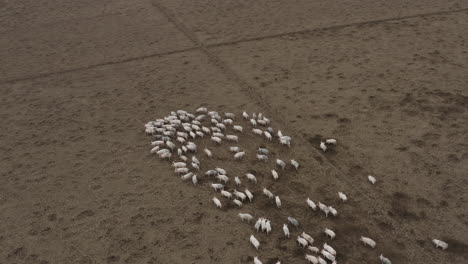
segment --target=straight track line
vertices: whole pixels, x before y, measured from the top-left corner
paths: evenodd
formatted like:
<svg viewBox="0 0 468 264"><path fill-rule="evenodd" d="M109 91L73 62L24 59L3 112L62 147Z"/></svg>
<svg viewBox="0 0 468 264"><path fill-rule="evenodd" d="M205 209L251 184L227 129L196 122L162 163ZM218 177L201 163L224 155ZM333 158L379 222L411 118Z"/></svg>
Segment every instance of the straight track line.
<svg viewBox="0 0 468 264"><path fill-rule="evenodd" d="M213 55L206 49L238 44L242 43L251 42L281 37L297 34L303 34L318 31L339 29L349 27L361 25L368 25L401 20L405 19L455 13L468 11L468 8L448 11L443 11L405 16L401 16L383 19L358 22L331 26L316 28L270 35L225 42L206 45L202 42L189 30L182 24L175 19L175 17L169 10L157 3L152 2L153 7L154 6L170 19L172 23L188 37L192 42L196 44L194 47L162 53L157 53L148 55L129 58L122 60L95 64L83 67L72 68L67 70L35 74L27 76L1 80L0 84L7 84L47 77L55 75L81 71L103 66L123 63L145 59L170 55L201 49L213 60ZM116 14L108 14L112 16ZM14 30L8 30L9 32Z"/></svg>

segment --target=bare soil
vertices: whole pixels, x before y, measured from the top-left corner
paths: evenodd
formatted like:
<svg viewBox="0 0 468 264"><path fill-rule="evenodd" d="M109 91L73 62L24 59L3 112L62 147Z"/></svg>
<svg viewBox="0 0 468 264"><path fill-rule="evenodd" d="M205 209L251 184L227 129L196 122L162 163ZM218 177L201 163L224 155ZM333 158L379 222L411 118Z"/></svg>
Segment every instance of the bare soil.
<svg viewBox="0 0 468 264"><path fill-rule="evenodd" d="M313 236L318 246L327 240L322 232L325 227L335 230L338 236L330 243L338 252L338 263L378 263L381 252L395 263L468 263L468 124L468 34L467 1L350 1L345 5L339 1L189 1L86 1L0 1L0 90L0 210L0 263L253 263L253 256L259 256L263 263L305 263L304 252L295 242L295 236L304 231ZM283 147L251 135L246 121L238 121L247 129L238 144L249 153L242 162L234 162L226 143L216 147L205 138L198 145L210 147L216 156L210 160L198 154L203 171L217 166L225 168L231 178L251 171L258 175L259 185L247 184L257 197L239 209L232 204L220 210L214 207L208 179L202 177L198 186L182 182L173 172L169 163L150 155L150 138L142 132L144 124L178 109L193 111L201 105L220 112L262 112L272 120L272 126L293 137L292 148ZM239 211L270 218L274 227L271 235L257 234L262 246L257 252L248 241L254 227L238 219ZM280 181L274 182L269 175L276 157L286 160L295 159L302 165L299 170L280 171ZM340 214L335 218L311 211L305 205L306 197L335 206ZM290 214L302 223L299 229L292 228L292 239L284 239L280 228ZM268 163L254 162L254 152L258 146L265 146L273 152ZM265 186L284 201L281 210L260 193ZM320 140L327 137L337 138L339 144L325 153L318 148ZM371 250L357 240L362 235L374 238L378 246ZM447 250L434 249L431 238L441 239L450 244ZM338 202L338 190L349 196L347 204ZM369 173L377 177L377 185L371 185L367 180Z"/></svg>

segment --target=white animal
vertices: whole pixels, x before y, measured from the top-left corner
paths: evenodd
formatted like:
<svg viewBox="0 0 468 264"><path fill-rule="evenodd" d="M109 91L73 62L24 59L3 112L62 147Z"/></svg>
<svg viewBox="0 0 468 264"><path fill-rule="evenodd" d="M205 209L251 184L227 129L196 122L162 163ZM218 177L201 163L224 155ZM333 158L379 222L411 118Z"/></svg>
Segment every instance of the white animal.
<svg viewBox="0 0 468 264"><path fill-rule="evenodd" d="M292 217L288 216L288 222L295 226L296 227L300 226L299 225L299 224L298 220Z"/></svg>
<svg viewBox="0 0 468 264"><path fill-rule="evenodd" d="M182 146L182 149L185 154L188 150L186 146Z"/></svg>
<svg viewBox="0 0 468 264"><path fill-rule="evenodd" d="M242 115L244 119L248 119L249 117L249 115L244 111L242 114Z"/></svg>
<svg viewBox="0 0 468 264"><path fill-rule="evenodd" d="M177 132L177 136L180 137L182 137L186 139L188 138L188 134L184 132L179 132L181 131Z"/></svg>
<svg viewBox="0 0 468 264"><path fill-rule="evenodd" d="M166 144L172 151L175 147L175 144L170 141L167 141Z"/></svg>
<svg viewBox="0 0 468 264"><path fill-rule="evenodd" d="M268 155L269 152L268 149L264 148L258 148L258 152L261 154Z"/></svg>
<svg viewBox="0 0 468 264"><path fill-rule="evenodd" d="M198 182L197 175L193 175L192 178L192 182L195 186Z"/></svg>
<svg viewBox="0 0 468 264"><path fill-rule="evenodd" d="M328 218L329 208L329 207L325 205L320 202L318 203L318 207L319 207L321 211L323 211L326 215Z"/></svg>
<svg viewBox="0 0 468 264"><path fill-rule="evenodd" d="M283 231L285 236L289 238L290 236L290 234L288 226L285 224L283 224Z"/></svg>
<svg viewBox="0 0 468 264"><path fill-rule="evenodd" d="M168 137L172 137L174 133L171 131L166 131L162 133L164 134L163 135Z"/></svg>
<svg viewBox="0 0 468 264"><path fill-rule="evenodd" d="M265 188L264 187L263 192L264 194L271 199L275 198L274 197L273 193L267 189Z"/></svg>
<svg viewBox="0 0 468 264"><path fill-rule="evenodd" d="M151 142L151 145L154 146L163 146L164 145L164 141L160 140L156 141Z"/></svg>
<svg viewBox="0 0 468 264"><path fill-rule="evenodd" d="M145 133L148 135L150 135L156 132L157 129L154 127L146 127L145 129Z"/></svg>
<svg viewBox="0 0 468 264"><path fill-rule="evenodd" d="M336 250L332 247L326 243L324 243L323 248L327 251L333 255L337 256L336 255Z"/></svg>
<svg viewBox="0 0 468 264"><path fill-rule="evenodd" d="M215 177L220 181L223 181L224 183L228 183L226 182L230 179L225 175L220 174Z"/></svg>
<svg viewBox="0 0 468 264"><path fill-rule="evenodd" d="M239 216L242 220L242 221L246 220L249 224L250 222L253 218L253 216L247 213L240 213L238 214Z"/></svg>
<svg viewBox="0 0 468 264"><path fill-rule="evenodd" d="M250 119L250 122L253 127L256 127L257 123L255 119Z"/></svg>
<svg viewBox="0 0 468 264"><path fill-rule="evenodd" d="M211 117L215 116L218 116L219 114L215 111L210 111L209 113L208 111L208 115L213 116Z"/></svg>
<svg viewBox="0 0 468 264"><path fill-rule="evenodd" d="M305 257L306 260L310 263L314 264L318 264L318 259L314 256L306 254Z"/></svg>
<svg viewBox="0 0 468 264"><path fill-rule="evenodd" d="M380 258L382 264L392 264L392 263L389 259L385 257L381 254L379 257L379 260Z"/></svg>
<svg viewBox="0 0 468 264"><path fill-rule="evenodd" d="M314 240L311 236L304 232L301 234L301 238L302 237L308 241L308 243L313 244Z"/></svg>
<svg viewBox="0 0 468 264"><path fill-rule="evenodd" d="M212 157L212 153L209 149L205 148L204 151L207 156L211 158Z"/></svg>
<svg viewBox="0 0 468 264"><path fill-rule="evenodd" d="M257 179L256 178L253 174L247 173L246 176L248 179L249 180L252 182L253 182L257 183Z"/></svg>
<svg viewBox="0 0 468 264"><path fill-rule="evenodd" d="M246 190L244 191L247 196L248 197L250 202L252 202L254 196L253 195L248 189L244 189Z"/></svg>
<svg viewBox="0 0 468 264"><path fill-rule="evenodd" d="M263 218L259 218L255 224L254 227L256 229L257 233L260 229L261 227L262 231L263 231L265 223L264 225L264 223L265 219Z"/></svg>
<svg viewBox="0 0 468 264"><path fill-rule="evenodd" d="M219 123L215 125L217 126L215 127L221 128L219 129L225 130L226 128L224 124L220 123Z"/></svg>
<svg viewBox="0 0 468 264"><path fill-rule="evenodd" d="M234 125L233 127L233 131L234 130L241 133L243 132L243 127L238 125Z"/></svg>
<svg viewBox="0 0 468 264"><path fill-rule="evenodd" d="M213 137L217 137L222 139L223 137L224 139L224 134L216 132L212 134Z"/></svg>
<svg viewBox="0 0 468 264"><path fill-rule="evenodd" d="M331 144L336 145L337 144L337 140L335 139L326 139L325 142L327 144Z"/></svg>
<svg viewBox="0 0 468 264"><path fill-rule="evenodd" d="M221 195L227 198L231 199L232 198L232 194L230 192L223 190L221 190Z"/></svg>
<svg viewBox="0 0 468 264"><path fill-rule="evenodd" d="M258 119L257 122L259 124L263 126L266 126L267 125L266 121L262 119Z"/></svg>
<svg viewBox="0 0 468 264"><path fill-rule="evenodd" d="M182 167L184 168L177 168L175 169L175 173L180 174L184 174L189 172L188 168Z"/></svg>
<svg viewBox="0 0 468 264"><path fill-rule="evenodd" d="M336 209L331 206L328 206L328 209L330 213L334 216L337 216L338 213Z"/></svg>
<svg viewBox="0 0 468 264"><path fill-rule="evenodd" d="M184 180L184 181L189 179L192 178L193 174L194 173L190 172L186 174L180 177L182 178L180 179Z"/></svg>
<svg viewBox="0 0 468 264"><path fill-rule="evenodd" d="M212 199L215 204L217 208L222 208L222 205L219 199L215 197L212 198L214 199Z"/></svg>
<svg viewBox="0 0 468 264"><path fill-rule="evenodd" d="M320 257L318 257L319 264L327 264L327 262L325 260Z"/></svg>
<svg viewBox="0 0 468 264"><path fill-rule="evenodd" d="M298 244L304 248L305 248L309 245L308 244L307 240L299 236L297 238L297 242L300 243Z"/></svg>
<svg viewBox="0 0 468 264"><path fill-rule="evenodd" d="M158 151L159 151L160 147L161 146L156 146L149 151L151 152L149 153L154 154Z"/></svg>
<svg viewBox="0 0 468 264"><path fill-rule="evenodd" d="M263 218L259 218L256 222L254 226L254 227L256 230L258 232L262 224L263 220Z"/></svg>
<svg viewBox="0 0 468 264"><path fill-rule="evenodd" d="M277 170L271 170L272 174L274 180L278 180L279 176L277 172L275 171Z"/></svg>
<svg viewBox="0 0 468 264"><path fill-rule="evenodd" d="M197 113L207 113L208 109L207 111L207 108L203 107L201 107L197 109L196 112Z"/></svg>
<svg viewBox="0 0 468 264"><path fill-rule="evenodd" d="M238 136L234 135L226 135L226 139L230 141L237 142L238 142Z"/></svg>
<svg viewBox="0 0 468 264"><path fill-rule="evenodd" d="M187 153L188 150L186 146L182 146L182 151L185 153Z"/></svg>
<svg viewBox="0 0 468 264"><path fill-rule="evenodd" d="M254 257L254 264L264 264L257 258L259 257Z"/></svg>
<svg viewBox="0 0 468 264"><path fill-rule="evenodd" d="M263 134L262 130L254 128L253 130L252 128L252 132L257 135L262 135Z"/></svg>
<svg viewBox="0 0 468 264"><path fill-rule="evenodd" d="M192 143L194 142L189 142L186 146L187 149L193 152L196 152L197 151L197 147L196 144Z"/></svg>
<svg viewBox="0 0 468 264"><path fill-rule="evenodd" d="M244 150L243 152L236 152L238 153L234 154L234 158L235 160L239 160L242 159L245 154Z"/></svg>
<svg viewBox="0 0 468 264"><path fill-rule="evenodd" d="M308 197L306 201L308 205L308 206L313 210L315 211L317 207L315 203L311 200L310 200Z"/></svg>
<svg viewBox="0 0 468 264"><path fill-rule="evenodd" d="M241 180L239 179L240 178L236 176L234 180L235 180L237 186L240 186L241 184Z"/></svg>
<svg viewBox="0 0 468 264"><path fill-rule="evenodd" d="M326 142L321 141L320 146L320 148L324 151L322 152L326 152L327 148L327 147L325 143Z"/></svg>
<svg viewBox="0 0 468 264"><path fill-rule="evenodd" d="M376 242L370 238L361 236L360 238L360 242L361 241L366 245L370 246L371 248L375 248L376 244Z"/></svg>
<svg viewBox="0 0 468 264"><path fill-rule="evenodd" d="M235 153L239 152L240 150L240 148L236 146L233 146L229 148L229 151Z"/></svg>
<svg viewBox="0 0 468 264"><path fill-rule="evenodd" d="M276 201L277 208L281 208L281 201L278 195L277 197L276 195L275 199L275 203Z"/></svg>
<svg viewBox="0 0 468 264"><path fill-rule="evenodd" d="M319 248L311 246L309 246L308 249L313 252L316 253L318 253L320 251Z"/></svg>
<svg viewBox="0 0 468 264"><path fill-rule="evenodd" d="M233 202L239 207L240 207L244 204L242 202L236 199L234 199Z"/></svg>
<svg viewBox="0 0 468 264"><path fill-rule="evenodd" d="M218 174L219 173L215 170L210 170L206 172L205 175L210 176L217 176Z"/></svg>
<svg viewBox="0 0 468 264"><path fill-rule="evenodd" d="M285 145L287 145L289 148L291 144L290 145L290 140L284 139L286 138L282 137L280 139L280 144Z"/></svg>
<svg viewBox="0 0 468 264"><path fill-rule="evenodd" d="M234 190L233 193L235 196L243 201L248 197L243 193L236 190Z"/></svg>
<svg viewBox="0 0 468 264"><path fill-rule="evenodd" d="M215 183L214 183L210 185L212 186L212 187L215 191L222 190L224 189L224 185L223 184Z"/></svg>
<svg viewBox="0 0 468 264"><path fill-rule="evenodd" d="M297 161L293 160L289 161L291 162L291 164L296 170L297 171L299 167L299 163Z"/></svg>
<svg viewBox="0 0 468 264"><path fill-rule="evenodd" d="M267 140L272 141L272 137L270 133L266 131L264 131L264 134L267 139Z"/></svg>
<svg viewBox="0 0 468 264"><path fill-rule="evenodd" d="M327 228L325 228L324 233L329 237L331 238L329 239L334 239L336 235L335 232Z"/></svg>
<svg viewBox="0 0 468 264"><path fill-rule="evenodd" d="M251 235L250 237L250 241L252 245L256 248L257 251L260 245L260 242L253 236L255 235Z"/></svg>
<svg viewBox="0 0 468 264"><path fill-rule="evenodd" d="M170 150L166 149L161 149L156 152L159 156L160 155L164 153L170 153Z"/></svg>
<svg viewBox="0 0 468 264"><path fill-rule="evenodd" d="M193 162L191 164L194 169L200 170L199 165L197 163Z"/></svg>
<svg viewBox="0 0 468 264"><path fill-rule="evenodd" d="M212 141L218 144L221 144L221 140L222 142L221 138L213 136L211 138Z"/></svg>
<svg viewBox="0 0 468 264"><path fill-rule="evenodd" d="M287 164L283 161L279 159L277 159L276 162L276 164L282 168L284 170L286 165Z"/></svg>
<svg viewBox="0 0 468 264"><path fill-rule="evenodd" d="M173 162L172 165L172 167L179 168L181 168L186 167L186 163L184 162Z"/></svg>
<svg viewBox="0 0 468 264"><path fill-rule="evenodd" d="M180 159L184 161L185 162L188 160L186 156L182 155L180 155Z"/></svg>
<svg viewBox="0 0 468 264"><path fill-rule="evenodd" d="M266 220L265 226L265 230L268 235L271 231L272 230L271 226L271 222L269 219L267 222Z"/></svg>
<svg viewBox="0 0 468 264"><path fill-rule="evenodd" d="M264 162L268 161L268 156L260 154L258 154L257 155L256 154L257 160L262 161L266 161Z"/></svg>
<svg viewBox="0 0 468 264"><path fill-rule="evenodd" d="M278 138L284 137L283 136L283 135L280 129L279 131L278 129L277 134Z"/></svg>
<svg viewBox="0 0 468 264"><path fill-rule="evenodd" d="M194 119L197 121L201 121L207 116L205 115L201 114L203 115L199 115Z"/></svg>
<svg viewBox="0 0 468 264"><path fill-rule="evenodd" d="M344 193L340 192L338 192L339 198L344 202L346 202L348 198L347 197Z"/></svg>
<svg viewBox="0 0 468 264"><path fill-rule="evenodd" d="M444 250L448 248L448 243L444 242L444 241L437 239L433 239L432 241L436 248L440 248L439 247Z"/></svg>
<svg viewBox="0 0 468 264"><path fill-rule="evenodd" d="M211 133L211 131L208 127L202 126L202 129L204 133L209 134Z"/></svg>
<svg viewBox="0 0 468 264"><path fill-rule="evenodd" d="M267 219L263 218L261 220L261 229L264 233L267 229Z"/></svg>
<svg viewBox="0 0 468 264"><path fill-rule="evenodd" d="M226 112L225 115L227 117L233 119L235 118L235 115L232 113Z"/></svg>
<svg viewBox="0 0 468 264"><path fill-rule="evenodd" d="M221 168L218 167L214 169L220 174L226 175L227 174L226 170L225 170Z"/></svg>
<svg viewBox="0 0 468 264"><path fill-rule="evenodd" d="M333 262L334 260L335 262L335 256L328 252L329 251L323 250L322 249L321 253L324 257Z"/></svg>
<svg viewBox="0 0 468 264"><path fill-rule="evenodd" d="M195 164L200 164L200 161L195 157L197 156L192 156L192 162L197 163Z"/></svg>
<svg viewBox="0 0 468 264"><path fill-rule="evenodd" d="M226 125L232 125L233 124L233 120L231 119L227 119L223 120L223 123Z"/></svg>
<svg viewBox="0 0 468 264"><path fill-rule="evenodd" d="M368 177L369 182L373 184L377 183L376 182L376 178L370 175Z"/></svg>

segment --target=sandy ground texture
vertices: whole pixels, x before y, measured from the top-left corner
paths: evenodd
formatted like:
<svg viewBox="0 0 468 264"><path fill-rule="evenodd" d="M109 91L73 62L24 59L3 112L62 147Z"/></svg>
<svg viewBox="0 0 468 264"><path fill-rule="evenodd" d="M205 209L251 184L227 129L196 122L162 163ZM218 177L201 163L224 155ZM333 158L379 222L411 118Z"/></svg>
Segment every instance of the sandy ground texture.
<svg viewBox="0 0 468 264"><path fill-rule="evenodd" d="M331 243L338 251L338 263L379 263L377 256L383 253L395 263L468 263L468 45L468 2L459 0L371 1L230 1L146 0L64 1L0 0L0 116L2 120L0 132L0 263L251 263L257 254L264 263L305 263L304 254L294 240L282 238L280 228L290 214L302 223L298 230L292 229L293 238L304 230L316 238L318 245L327 240L321 232L326 226L336 231L338 237ZM234 176L253 170L258 174L259 185L246 185L257 194L258 200L239 209L233 206L217 210L210 200L214 194L205 178L198 187L180 181L167 163L149 154L150 138L143 133L143 124L177 109L195 110L199 106L222 112L262 112L272 119L272 125L294 138L290 150L245 133L238 144L250 154L243 162L234 162L225 143L218 147L204 139L201 144L209 146L216 155L213 159L200 158L203 170L220 165ZM273 182L268 174L274 163L254 163L253 154L258 145L266 145L276 157L299 160L300 170L281 173L279 182ZM239 220L239 211L267 217L273 220L273 234L257 234L262 246L258 252L247 241L254 228ZM306 197L333 205L340 211L338 217L332 219L306 209ZM265 185L284 201L281 210L259 193ZM324 137L338 138L337 148L325 153L319 152L318 143ZM377 241L376 249L365 248L358 240L362 234ZM431 238L438 238L450 243L447 250L434 249ZM348 194L349 202L341 205L337 198L338 190ZM374 187L365 180L369 173L379 180Z"/></svg>

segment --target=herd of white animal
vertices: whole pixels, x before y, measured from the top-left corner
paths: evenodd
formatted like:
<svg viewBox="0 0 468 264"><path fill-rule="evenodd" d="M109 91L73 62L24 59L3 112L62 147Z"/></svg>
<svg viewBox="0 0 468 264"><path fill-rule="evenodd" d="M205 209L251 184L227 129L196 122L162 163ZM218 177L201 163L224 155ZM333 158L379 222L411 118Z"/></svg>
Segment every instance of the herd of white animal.
<svg viewBox="0 0 468 264"><path fill-rule="evenodd" d="M200 171L202 164L196 156L199 150L197 144L193 142L198 138L209 137L213 143L218 145L225 141L232 143L238 143L240 135L244 134L244 127L234 123L236 116L232 113L225 113L223 118L218 112L210 111L206 108L200 106L194 114L182 110L178 110L163 118L148 122L145 126L145 132L153 137L150 153L156 154L162 159L173 160L172 164L176 174L180 176L183 181L191 180L194 185L198 184L199 178L195 173ZM338 252L326 242L320 248L314 245L314 238L303 231L296 239L298 245L306 250L305 259L308 263L318 264L337 263ZM243 112L242 117L247 121L253 134L271 142L276 141L280 144L289 147L291 146L292 138L284 134L279 130L275 131L270 125L271 120L261 114L250 114ZM211 187L222 196L233 202L236 206L241 207L246 200L253 202L254 194L246 188L243 192L236 189L230 192L226 190L226 184L230 179L225 169L219 167L207 170L204 174L219 183L211 183ZM320 210L327 216L337 216L338 212L334 207L319 202L315 202L307 198L304 204L312 210ZM272 230L271 220L261 217L254 223L254 229L269 234ZM299 227L299 221L290 216L283 225L282 230L285 237L290 238L289 226ZM293 169L298 170L300 166L296 160L284 161L276 158L276 166L284 171L289 164ZM233 160L242 160L247 153L238 146L229 146L229 151L233 153ZM254 156L260 161L268 161L269 149L260 146ZM332 146L337 144L336 139L325 139L319 144L320 149L325 152ZM277 207L281 208L281 199L265 187L262 194L274 200ZM376 242L368 237L361 236L359 240L371 248L376 248ZM238 213L240 219L249 223L253 222L254 217L247 213ZM445 250L448 246L446 242L433 238L432 243L437 247ZM258 251L261 246L260 241L252 234L249 239L254 248ZM252 184L257 184L257 177L252 173L246 173L244 178ZM322 231L332 241L337 235L333 230L326 228ZM223 203L216 196L211 199L217 208L223 208ZM272 178L276 181L280 177L276 167L270 170ZM389 264L393 263L381 253L378 257L383 264ZM212 150L205 147L202 154L210 158L214 155ZM345 203L349 198L342 192L338 192L338 198ZM242 183L241 177L237 176L233 178L237 187L241 187ZM378 180L369 174L368 181L374 185ZM258 257L254 257L254 264L263 264ZM233 134L227 134L230 129ZM192 155L190 160L187 155ZM206 126L202 124L211 123ZM279 260L276 264L280 264Z"/></svg>

